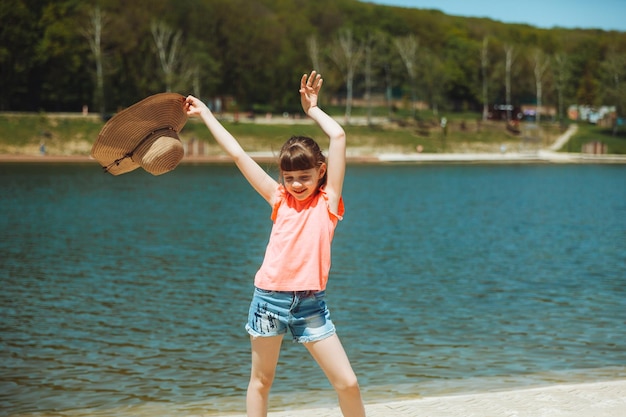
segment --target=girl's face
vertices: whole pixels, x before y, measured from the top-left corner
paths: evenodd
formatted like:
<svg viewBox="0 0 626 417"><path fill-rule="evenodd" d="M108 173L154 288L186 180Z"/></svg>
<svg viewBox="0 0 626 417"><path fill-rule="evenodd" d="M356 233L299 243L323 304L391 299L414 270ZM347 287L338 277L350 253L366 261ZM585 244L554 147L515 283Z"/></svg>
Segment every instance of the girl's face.
<svg viewBox="0 0 626 417"><path fill-rule="evenodd" d="M282 175L285 187L287 191L298 200L302 201L307 199L317 191L318 185L320 180L324 175L326 168L325 164L323 164L319 167L305 170L287 171L283 171Z"/></svg>

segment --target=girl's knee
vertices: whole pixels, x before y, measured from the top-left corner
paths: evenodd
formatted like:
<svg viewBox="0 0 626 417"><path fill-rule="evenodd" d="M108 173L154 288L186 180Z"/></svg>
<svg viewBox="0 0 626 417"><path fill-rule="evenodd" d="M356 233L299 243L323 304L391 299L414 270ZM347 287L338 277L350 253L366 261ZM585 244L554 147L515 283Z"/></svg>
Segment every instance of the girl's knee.
<svg viewBox="0 0 626 417"><path fill-rule="evenodd" d="M333 386L337 392L360 392L360 388L357 379L355 375L346 376L334 382Z"/></svg>
<svg viewBox="0 0 626 417"><path fill-rule="evenodd" d="M274 377L274 373L270 374L264 374L260 373L251 375L249 385L250 388L254 388L257 391L269 391L273 383Z"/></svg>

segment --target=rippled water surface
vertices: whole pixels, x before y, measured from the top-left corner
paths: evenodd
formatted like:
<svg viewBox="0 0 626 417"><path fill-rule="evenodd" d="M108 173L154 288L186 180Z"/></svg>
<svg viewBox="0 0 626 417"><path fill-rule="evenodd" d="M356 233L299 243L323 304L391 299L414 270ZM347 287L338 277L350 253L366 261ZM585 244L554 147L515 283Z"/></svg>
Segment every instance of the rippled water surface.
<svg viewBox="0 0 626 417"><path fill-rule="evenodd" d="M350 165L344 191L347 213L336 232L328 299L334 321L355 368L368 401L542 383L624 378L626 369L626 167L590 165L443 165L400 165L370 166ZM2 164L0 170L0 415L42 414L51 415L218 415L225 412L242 412L249 368L249 343L244 327L254 274L261 262L270 227L270 209L231 166L182 166L160 178L138 171L118 177L105 175L92 165ZM301 346L285 341L272 398L273 408L334 403L334 397L325 378Z"/></svg>

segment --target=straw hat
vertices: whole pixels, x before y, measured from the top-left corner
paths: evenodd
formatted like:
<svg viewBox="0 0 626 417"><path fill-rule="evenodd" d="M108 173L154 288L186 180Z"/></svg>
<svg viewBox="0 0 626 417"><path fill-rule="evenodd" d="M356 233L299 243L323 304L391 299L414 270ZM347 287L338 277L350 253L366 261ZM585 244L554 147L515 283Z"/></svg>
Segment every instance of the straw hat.
<svg viewBox="0 0 626 417"><path fill-rule="evenodd" d="M91 154L102 166L104 171L116 175L124 174L140 167L154 175L161 175L174 169L179 163L184 155L184 149L178 135L188 119L183 105L186 98L176 93L161 93L149 97L127 108L113 116L102 128L97 139L92 147Z"/></svg>

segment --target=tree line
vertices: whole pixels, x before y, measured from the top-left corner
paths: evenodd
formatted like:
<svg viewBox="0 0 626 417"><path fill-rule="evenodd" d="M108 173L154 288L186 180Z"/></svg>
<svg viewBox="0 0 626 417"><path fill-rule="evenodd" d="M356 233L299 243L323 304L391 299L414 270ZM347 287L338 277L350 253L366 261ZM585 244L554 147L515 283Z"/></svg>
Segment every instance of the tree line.
<svg viewBox="0 0 626 417"><path fill-rule="evenodd" d="M0 111L79 111L84 104L104 115L127 106L151 94L168 90L206 98L216 97L229 98L229 106L242 111L297 111L298 101L293 89L302 73L317 69L324 75L326 95L342 100L349 118L353 98L384 97L392 112L392 99L401 97L415 109L417 102L425 103L434 111L472 110L487 114L493 104L516 106L529 103L557 108L561 119L568 104L614 106L622 117L626 106L626 32L563 28L543 29L521 24L507 24L488 19L451 16L436 10L412 9L378 5L352 0L98 0L4 0L0 6Z"/></svg>

